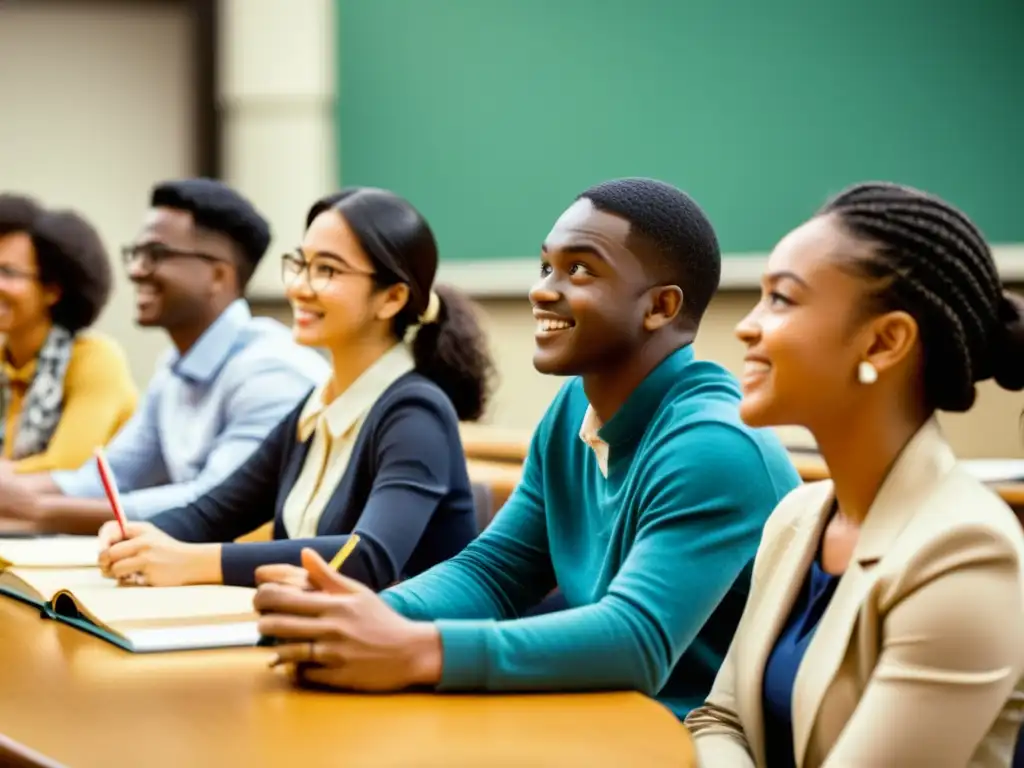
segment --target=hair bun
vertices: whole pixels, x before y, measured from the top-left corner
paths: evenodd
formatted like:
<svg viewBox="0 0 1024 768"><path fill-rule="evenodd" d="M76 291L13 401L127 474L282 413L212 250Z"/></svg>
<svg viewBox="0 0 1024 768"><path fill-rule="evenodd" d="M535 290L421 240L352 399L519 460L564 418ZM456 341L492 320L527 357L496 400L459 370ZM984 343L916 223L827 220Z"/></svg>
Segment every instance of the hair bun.
<svg viewBox="0 0 1024 768"><path fill-rule="evenodd" d="M992 349L992 369L995 380L1002 388L1013 391L1024 389L1024 298L1008 292L1004 292L999 307L999 325Z"/></svg>

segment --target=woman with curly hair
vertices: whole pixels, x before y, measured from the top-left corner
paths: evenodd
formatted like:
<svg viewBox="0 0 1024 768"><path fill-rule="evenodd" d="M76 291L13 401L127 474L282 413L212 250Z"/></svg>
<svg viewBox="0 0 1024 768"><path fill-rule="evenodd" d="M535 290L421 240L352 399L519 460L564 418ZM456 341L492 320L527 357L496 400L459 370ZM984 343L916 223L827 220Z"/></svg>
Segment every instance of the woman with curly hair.
<svg viewBox="0 0 1024 768"><path fill-rule="evenodd" d="M35 472L79 467L97 446L104 445L133 413L138 394L123 352L112 339L86 330L95 321L110 296L112 273L107 253L95 229L75 211L47 211L29 197L4 193L0 198L0 333L5 335L0 376L0 416L3 459L12 462L15 472Z"/></svg>

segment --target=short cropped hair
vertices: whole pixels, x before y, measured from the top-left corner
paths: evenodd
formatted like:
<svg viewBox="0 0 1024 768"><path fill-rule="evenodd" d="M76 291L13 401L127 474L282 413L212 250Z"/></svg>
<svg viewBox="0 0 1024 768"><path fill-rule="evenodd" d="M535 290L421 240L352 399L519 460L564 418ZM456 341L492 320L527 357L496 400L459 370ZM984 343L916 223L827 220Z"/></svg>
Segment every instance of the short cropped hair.
<svg viewBox="0 0 1024 768"><path fill-rule="evenodd" d="M685 192L667 183L647 178L623 178L603 182L581 193L578 198L587 198L599 210L619 216L630 222L632 229L651 241L658 249L662 258L662 264L651 265L656 275L681 287L684 297L683 315L698 325L719 285L721 274L721 251L714 228L701 207Z"/></svg>
<svg viewBox="0 0 1024 768"><path fill-rule="evenodd" d="M244 196L222 182L208 178L192 178L162 182L153 188L150 203L154 207L166 207L189 212L197 226L226 235L238 248L237 269L240 289L244 289L266 251L271 239L270 224Z"/></svg>

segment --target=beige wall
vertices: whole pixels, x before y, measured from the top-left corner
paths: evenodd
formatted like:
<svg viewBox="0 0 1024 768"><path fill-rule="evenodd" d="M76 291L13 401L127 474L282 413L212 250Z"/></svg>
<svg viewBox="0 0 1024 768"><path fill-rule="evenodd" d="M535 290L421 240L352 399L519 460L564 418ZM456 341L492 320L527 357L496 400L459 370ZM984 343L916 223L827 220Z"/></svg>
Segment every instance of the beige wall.
<svg viewBox="0 0 1024 768"><path fill-rule="evenodd" d="M498 391L487 421L501 426L533 428L563 381L559 378L539 375L531 366L534 325L527 302L523 300L482 301L484 316L499 370L500 382ZM970 414L940 417L949 437L961 458L1000 457L1024 457L1018 419L1024 404L1024 393L1008 393L987 382L979 387L979 399ZM751 292L727 292L719 295L710 308L696 346L699 356L716 360L737 374L742 365L743 347L733 338L733 328L755 301L757 296ZM786 429L780 431L787 444L809 446L814 444L803 430ZM289 323L288 309L280 304L262 304L257 309Z"/></svg>
<svg viewBox="0 0 1024 768"><path fill-rule="evenodd" d="M112 255L134 236L146 207L149 189L156 179L192 174L190 25L184 11L175 5L156 4L46 2L0 4L0 189L34 194L49 205L76 207L95 224ZM136 380L147 382L156 360L167 344L164 334L133 327L133 292L119 267L114 294L97 327L119 339L127 350Z"/></svg>
<svg viewBox="0 0 1024 768"><path fill-rule="evenodd" d="M251 284L248 294L262 299L282 297L278 255L301 242L305 210L314 200L337 187L334 120L335 85L333 48L334 42L333 0L218 0L222 17L219 44L220 105L223 120L224 180L240 189L268 216L274 228L274 240Z"/></svg>
<svg viewBox="0 0 1024 768"><path fill-rule="evenodd" d="M502 379L491 417L494 423L511 426L535 424L560 384L558 379L538 375L531 367L533 320L524 301L490 301L485 304L489 328ZM1018 419L1024 404L1024 393L1006 393L988 381L979 388L979 398L973 410L967 415L942 415L942 422L957 451L963 458L1017 456L1024 457ZM735 325L756 301L756 294L751 292L728 292L720 294L709 309L696 344L697 353L702 357L718 361L737 374L742 366L743 348L732 335ZM801 430L786 430L784 436L787 443L810 444L810 438Z"/></svg>

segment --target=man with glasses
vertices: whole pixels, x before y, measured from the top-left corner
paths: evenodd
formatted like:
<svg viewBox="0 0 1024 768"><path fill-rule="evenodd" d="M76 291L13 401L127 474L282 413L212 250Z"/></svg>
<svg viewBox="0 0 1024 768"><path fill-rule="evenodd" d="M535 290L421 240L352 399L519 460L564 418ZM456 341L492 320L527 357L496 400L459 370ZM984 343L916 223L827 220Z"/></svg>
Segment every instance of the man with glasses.
<svg viewBox="0 0 1024 768"><path fill-rule="evenodd" d="M287 327L269 318L253 318L242 295L269 243L270 227L249 201L219 181L200 178L161 183L152 190L150 208L137 239L123 249L124 264L137 291L136 320L141 326L164 328L175 346L159 366L137 412L105 449L128 517L143 520L163 510L184 506L224 480L250 455L275 425L329 372L326 362L318 353L295 344ZM93 533L112 516L94 461L74 471L0 477L0 518L15 519L30 530Z"/></svg>

